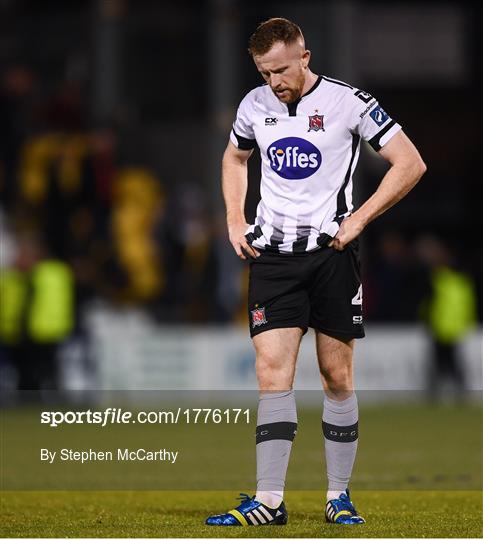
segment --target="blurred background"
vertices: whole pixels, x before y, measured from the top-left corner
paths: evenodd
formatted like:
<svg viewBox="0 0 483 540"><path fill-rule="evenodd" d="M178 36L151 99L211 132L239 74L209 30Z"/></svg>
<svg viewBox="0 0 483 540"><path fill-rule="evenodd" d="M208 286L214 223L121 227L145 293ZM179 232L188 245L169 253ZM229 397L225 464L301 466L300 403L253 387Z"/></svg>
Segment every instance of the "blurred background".
<svg viewBox="0 0 483 540"><path fill-rule="evenodd" d="M238 103L249 90L262 82L246 50L248 37L260 22L275 15L290 18L301 26L312 55L312 71L346 81L373 94L416 144L429 168L421 183L399 204L366 228L362 241L364 311L368 337L356 346L356 373L362 390L420 390L430 397L481 395L483 260L480 223L482 154L480 109L482 73L482 6L468 2L418 1L238 1L72 0L68 1L0 0L0 387L4 401L15 400L21 391L108 389L204 389L255 388L254 356L248 335L246 309L247 265L237 259L227 239L220 187L220 163ZM355 201L364 201L376 188L387 166L368 146L363 148L355 181ZM318 388L313 343L309 333L302 347L297 384L302 388ZM246 216L252 222L259 197L259 158L254 154L251 160Z"/></svg>

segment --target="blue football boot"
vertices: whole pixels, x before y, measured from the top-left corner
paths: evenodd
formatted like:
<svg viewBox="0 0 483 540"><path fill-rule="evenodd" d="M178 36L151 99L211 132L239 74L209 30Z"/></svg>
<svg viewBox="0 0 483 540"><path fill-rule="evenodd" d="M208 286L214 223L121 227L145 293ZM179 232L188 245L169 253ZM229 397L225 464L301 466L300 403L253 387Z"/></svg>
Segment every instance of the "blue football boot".
<svg viewBox="0 0 483 540"><path fill-rule="evenodd" d="M325 512L326 521L332 523L349 525L366 523L363 517L359 516L355 508L350 499L349 490L347 489L345 493L341 493L340 498L331 500L326 503Z"/></svg>
<svg viewBox="0 0 483 540"><path fill-rule="evenodd" d="M215 515L208 517L205 523L206 525L223 526L232 526L285 525L288 520L288 515L283 501L278 508L273 509L256 500L254 496L250 497L246 494L240 493L239 500L242 500L241 504L234 509L225 514Z"/></svg>

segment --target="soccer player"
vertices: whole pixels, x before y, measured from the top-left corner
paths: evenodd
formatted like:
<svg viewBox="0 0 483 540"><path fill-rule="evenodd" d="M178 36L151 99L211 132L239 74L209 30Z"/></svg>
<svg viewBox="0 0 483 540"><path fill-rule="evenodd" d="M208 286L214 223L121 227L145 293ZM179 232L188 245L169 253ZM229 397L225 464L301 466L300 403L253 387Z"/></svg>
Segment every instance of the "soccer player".
<svg viewBox="0 0 483 540"><path fill-rule="evenodd" d="M302 32L296 24L283 18L273 18L261 24L249 40L249 51L266 84L249 92L240 104L222 163L223 174L222 183L230 242L241 259L250 259L249 305L250 330L256 352L256 370L260 393L256 434L257 488L255 497L246 496L239 506L225 514L211 516L205 521L210 526L285 524L288 516L283 500L285 478L292 444L297 428L296 406L292 389L297 356L302 337L309 326L315 330L317 356L325 395L322 420L328 481L325 514L327 522L350 525L364 523L350 499L348 486L356 454L358 437L358 404L354 391L352 362L354 339L363 337L362 294L357 240L366 225L406 195L425 172L426 167L417 150L396 122L384 110L373 96L346 83L313 73L309 68L310 51L306 50ZM361 138L365 140L391 165L374 194L357 210L353 211L352 178L358 160ZM261 199L254 224L248 225L243 213L247 186L247 163L256 142L261 154Z"/></svg>

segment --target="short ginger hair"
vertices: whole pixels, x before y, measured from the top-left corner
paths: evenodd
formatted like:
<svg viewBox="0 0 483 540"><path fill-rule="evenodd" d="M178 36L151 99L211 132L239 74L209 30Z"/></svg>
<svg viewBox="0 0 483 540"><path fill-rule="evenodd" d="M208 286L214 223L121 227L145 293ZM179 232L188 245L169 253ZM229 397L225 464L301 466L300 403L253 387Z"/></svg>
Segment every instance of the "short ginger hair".
<svg viewBox="0 0 483 540"><path fill-rule="evenodd" d="M252 56L260 56L266 54L276 42L282 42L287 45L300 40L304 41L303 35L300 27L288 19L282 18L272 18L263 22L259 25L254 33L250 36L248 44L248 51Z"/></svg>

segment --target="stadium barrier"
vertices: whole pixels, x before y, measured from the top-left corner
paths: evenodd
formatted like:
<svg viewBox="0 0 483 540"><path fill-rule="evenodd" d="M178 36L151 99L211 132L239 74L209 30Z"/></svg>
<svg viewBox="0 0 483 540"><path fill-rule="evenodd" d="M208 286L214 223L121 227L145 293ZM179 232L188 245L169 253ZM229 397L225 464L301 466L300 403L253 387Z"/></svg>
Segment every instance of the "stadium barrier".
<svg viewBox="0 0 483 540"><path fill-rule="evenodd" d="M141 312L132 310L118 311L97 307L90 311L86 319L89 353L93 370L87 376L80 360L86 355L78 350L80 343L69 343L63 352L64 385L67 389L146 390L162 389L181 390L253 390L257 388L254 368L255 356L246 328L227 326L159 326ZM367 325L366 338L357 342L355 350L355 375L358 389L374 399L382 398L387 399L395 398L399 392L423 392L427 385L431 348L430 339L424 328L416 325L392 326ZM460 348L468 389L481 397L482 384L482 359L483 329L479 328L469 335ZM309 331L302 341L297 369L295 390L317 390L321 388L316 361L313 332Z"/></svg>

